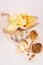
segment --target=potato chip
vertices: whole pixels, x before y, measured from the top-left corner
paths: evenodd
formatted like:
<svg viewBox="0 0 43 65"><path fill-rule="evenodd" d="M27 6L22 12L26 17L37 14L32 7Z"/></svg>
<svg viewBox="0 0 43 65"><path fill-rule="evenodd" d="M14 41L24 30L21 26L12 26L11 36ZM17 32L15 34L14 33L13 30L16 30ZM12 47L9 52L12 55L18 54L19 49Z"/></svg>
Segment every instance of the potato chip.
<svg viewBox="0 0 43 65"><path fill-rule="evenodd" d="M34 16L29 15L25 14L14 14L10 16L9 19L9 25L7 27L9 31L11 31L15 30L19 27L23 29L26 29L32 26L34 23L36 19L36 17Z"/></svg>

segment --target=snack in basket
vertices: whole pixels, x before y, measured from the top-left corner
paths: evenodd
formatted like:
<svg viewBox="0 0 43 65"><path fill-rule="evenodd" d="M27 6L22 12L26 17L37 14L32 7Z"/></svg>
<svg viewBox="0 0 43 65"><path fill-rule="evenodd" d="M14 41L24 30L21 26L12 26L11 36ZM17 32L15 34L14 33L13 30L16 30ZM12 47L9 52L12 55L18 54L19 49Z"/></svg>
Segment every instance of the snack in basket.
<svg viewBox="0 0 43 65"><path fill-rule="evenodd" d="M35 21L37 18L37 17L24 14L17 14L15 15L10 15L9 18L9 22L7 26L5 27L7 28L3 28L3 32L8 34L12 34L10 35L14 34L15 30L20 27L20 28L25 29L26 29L34 25Z"/></svg>

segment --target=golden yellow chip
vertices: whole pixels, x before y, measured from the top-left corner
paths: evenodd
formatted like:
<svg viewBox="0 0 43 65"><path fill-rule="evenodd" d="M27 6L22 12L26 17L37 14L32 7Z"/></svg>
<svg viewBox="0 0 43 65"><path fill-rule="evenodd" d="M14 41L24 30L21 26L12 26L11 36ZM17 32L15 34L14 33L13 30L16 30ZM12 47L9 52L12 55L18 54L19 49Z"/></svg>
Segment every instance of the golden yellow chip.
<svg viewBox="0 0 43 65"><path fill-rule="evenodd" d="M29 16L27 22L26 21L26 26L24 27L29 27L34 24L34 23L36 19L37 18L33 16Z"/></svg>
<svg viewBox="0 0 43 65"><path fill-rule="evenodd" d="M36 19L37 18L33 16L29 16L25 14L19 14L17 15L16 13L15 15L11 15L9 19L9 25L10 23L13 27L10 29L14 28L15 29L18 27L22 27L27 28L31 27L34 23ZM9 26L9 28L10 28L10 27Z"/></svg>

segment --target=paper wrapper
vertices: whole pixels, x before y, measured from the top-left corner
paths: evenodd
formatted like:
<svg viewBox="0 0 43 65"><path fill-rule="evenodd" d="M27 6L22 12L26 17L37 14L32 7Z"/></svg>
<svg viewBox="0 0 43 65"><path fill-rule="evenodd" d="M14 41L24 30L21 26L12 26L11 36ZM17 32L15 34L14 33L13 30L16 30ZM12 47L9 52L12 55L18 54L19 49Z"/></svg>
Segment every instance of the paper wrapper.
<svg viewBox="0 0 43 65"><path fill-rule="evenodd" d="M36 19L37 20L37 17L33 16L36 18L35 22L29 27L21 27L22 30L23 28L23 33L19 34L17 32L18 35L15 34L15 29L14 31L10 31L6 30L6 25L7 27L9 20L9 16L11 16L5 13L2 13L1 16L5 18L4 20L5 22L1 25L3 26L2 30L4 33L5 34L12 40L18 42L23 39L27 39L28 37L29 32L28 34L30 28L31 29L33 27L37 26L39 23L37 23Z"/></svg>

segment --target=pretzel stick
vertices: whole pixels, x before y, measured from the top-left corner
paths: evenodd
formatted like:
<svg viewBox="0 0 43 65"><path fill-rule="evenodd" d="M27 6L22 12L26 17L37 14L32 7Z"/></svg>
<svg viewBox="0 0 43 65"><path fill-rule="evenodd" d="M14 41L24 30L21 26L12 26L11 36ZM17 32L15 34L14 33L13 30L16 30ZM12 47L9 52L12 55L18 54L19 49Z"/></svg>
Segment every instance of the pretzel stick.
<svg viewBox="0 0 43 65"><path fill-rule="evenodd" d="M8 13L1 13L1 16L10 16L10 14Z"/></svg>

